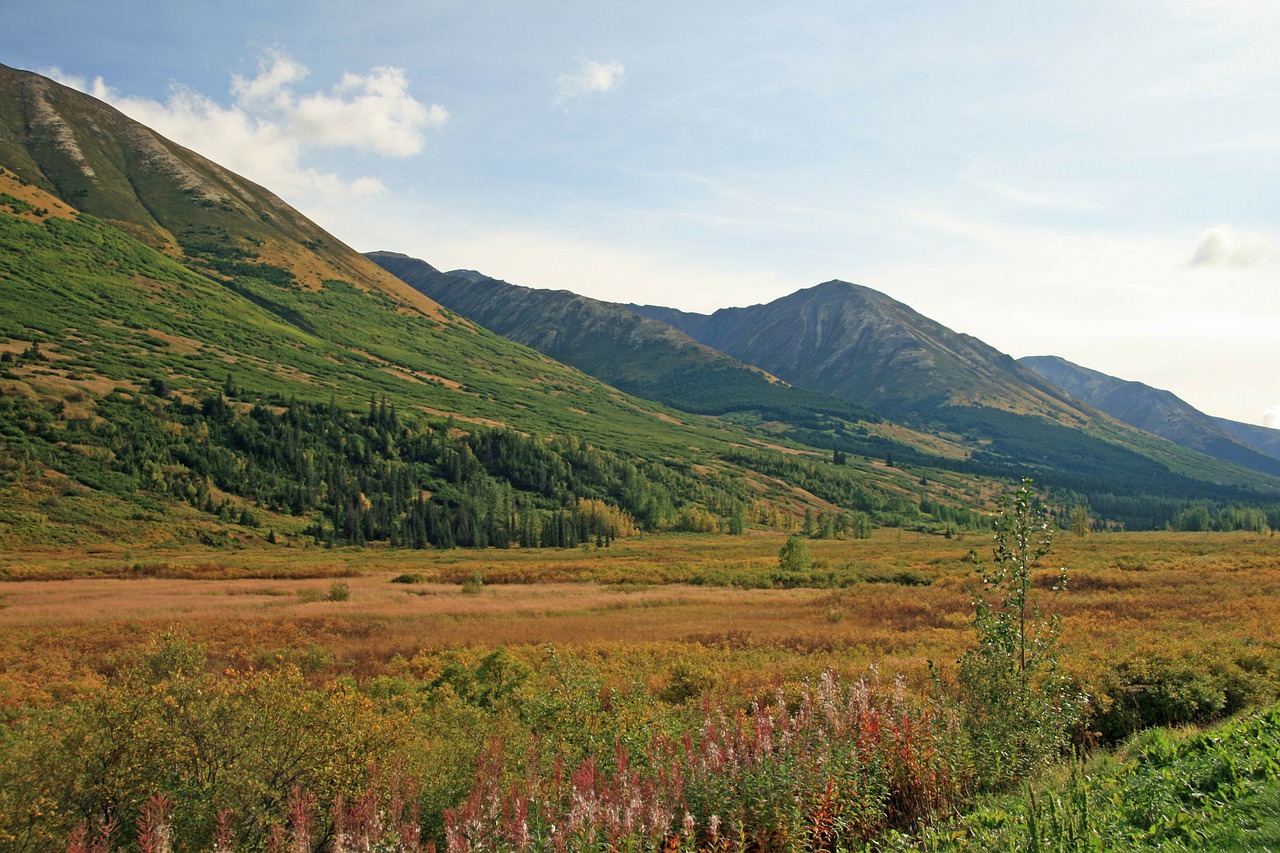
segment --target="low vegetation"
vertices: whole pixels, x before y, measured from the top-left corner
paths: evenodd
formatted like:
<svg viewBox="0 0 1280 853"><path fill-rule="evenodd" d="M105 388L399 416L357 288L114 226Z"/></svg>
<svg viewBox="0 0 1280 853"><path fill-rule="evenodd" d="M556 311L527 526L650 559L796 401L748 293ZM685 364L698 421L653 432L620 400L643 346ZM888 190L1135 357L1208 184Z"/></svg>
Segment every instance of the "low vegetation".
<svg viewBox="0 0 1280 853"><path fill-rule="evenodd" d="M1096 747L1123 742L1152 724L1208 723L1280 698L1280 651L1263 628L1280 615L1279 570L1268 538L1243 534L1105 534L1064 540L1052 554L1072 564L1069 582L1037 627L1034 604L1062 580L1053 569L1031 575L1045 528L1038 503L1024 490L1006 503L998 548L975 571L964 542L886 530L867 540L795 540L810 549L811 571L849 579L836 589L779 583L763 590L687 585L700 567L727 562L777 573L785 535L647 537L598 548L429 552L305 548L218 555L190 573L180 552L131 574L91 577L105 557L28 553L24 570L9 558L8 576L82 578L9 584L2 590L0 849L416 849L432 843L440 850L585 849L857 849L870 842L886 849L1037 849L1074 849L1081 825L1095 838L1133 838L1133 845L1186 837L1160 815L1241 815L1238 827L1266 826L1267 761L1275 747L1274 714L1239 725L1251 747L1240 752L1226 734L1216 750L1145 735L1110 758ZM1055 783L1054 766L1082 747L1092 763ZM68 624L68 595L98 600L92 612ZM1180 800L1170 781L1189 772L1203 795ZM1057 696L1054 714L1027 716L1029 706ZM1145 819L1125 792L1145 784ZM1245 594L1240 608L1220 607L1228 588ZM1214 627L1189 638L1188 623ZM1014 699L992 700L997 683Z"/></svg>

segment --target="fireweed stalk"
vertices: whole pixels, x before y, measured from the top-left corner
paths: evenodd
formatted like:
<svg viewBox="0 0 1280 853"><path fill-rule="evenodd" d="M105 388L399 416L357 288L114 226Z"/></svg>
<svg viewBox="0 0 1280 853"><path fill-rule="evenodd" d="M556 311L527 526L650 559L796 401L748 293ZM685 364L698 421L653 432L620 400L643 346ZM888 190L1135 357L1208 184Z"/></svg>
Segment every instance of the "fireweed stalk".
<svg viewBox="0 0 1280 853"><path fill-rule="evenodd" d="M900 679L887 689L874 677L845 686L830 672L789 698L780 687L769 700L759 699L745 710L706 705L702 728L681 738L654 737L641 764L619 749L612 769L604 770L590 757L568 773L560 760L546 777L533 773L513 783L504 775L500 745L490 749L482 762L470 798L446 814L446 846L449 853L480 851L825 850L858 846L892 829L914 829L955 805L969 785L962 762L947 745L960 742L957 723L938 706L908 698Z"/></svg>

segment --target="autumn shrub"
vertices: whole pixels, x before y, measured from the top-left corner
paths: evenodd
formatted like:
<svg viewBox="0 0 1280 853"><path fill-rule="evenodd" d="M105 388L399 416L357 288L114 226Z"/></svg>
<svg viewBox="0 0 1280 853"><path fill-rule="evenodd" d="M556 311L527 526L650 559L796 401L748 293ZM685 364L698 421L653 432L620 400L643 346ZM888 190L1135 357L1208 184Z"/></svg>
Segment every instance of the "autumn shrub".
<svg viewBox="0 0 1280 853"><path fill-rule="evenodd" d="M208 849L216 836L220 811L234 813L236 849L260 849L266 844L268 828L286 814L290 791L298 787L327 804L339 796L353 797L368 786L370 765L389 762L396 756L400 728L393 716L375 711L369 699L342 685L312 686L293 665L262 671L206 672L203 649L178 636L166 635L155 642L151 652L96 694L51 713L36 712L6 727L0 752L0 811L0 839L26 839L17 849L58 849L81 823L88 839L98 838L104 825L113 825L119 843L137 846L140 816L155 796L170 797L174 807L166 825L172 844L179 849Z"/></svg>

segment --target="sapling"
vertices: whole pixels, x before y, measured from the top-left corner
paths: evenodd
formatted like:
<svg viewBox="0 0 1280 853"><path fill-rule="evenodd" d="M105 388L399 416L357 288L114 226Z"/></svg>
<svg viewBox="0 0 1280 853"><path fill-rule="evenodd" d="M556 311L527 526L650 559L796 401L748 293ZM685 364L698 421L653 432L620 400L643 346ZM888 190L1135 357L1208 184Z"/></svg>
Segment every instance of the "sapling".
<svg viewBox="0 0 1280 853"><path fill-rule="evenodd" d="M1071 732L1080 718L1081 700L1059 668L1058 647L1060 624L1058 616L1044 617L1032 595L1033 566L1051 551L1052 529L1037 504L1028 478L1013 494L1000 498L994 524L993 560L983 563L971 552L983 584L974 595L974 621L979 644L961 657L959 671L960 697L982 784L992 788L1007 787L1062 754L1069 745ZM1055 592L1065 589L1067 578L1065 567L1052 587Z"/></svg>

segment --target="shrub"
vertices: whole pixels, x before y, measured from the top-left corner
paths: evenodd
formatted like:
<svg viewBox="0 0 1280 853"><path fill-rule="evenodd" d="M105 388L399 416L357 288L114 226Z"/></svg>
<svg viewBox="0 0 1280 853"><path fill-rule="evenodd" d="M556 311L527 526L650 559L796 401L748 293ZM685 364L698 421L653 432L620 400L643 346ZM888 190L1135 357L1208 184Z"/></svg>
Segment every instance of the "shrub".
<svg viewBox="0 0 1280 853"><path fill-rule="evenodd" d="M1088 723L1107 743L1116 743L1146 727L1190 724L1202 725L1239 712L1251 706L1273 701L1280 692L1280 674L1257 655L1221 652L1191 658L1141 655L1120 661L1103 674L1093 702L1098 710Z"/></svg>
<svg viewBox="0 0 1280 853"><path fill-rule="evenodd" d="M173 850L209 850L218 832L219 813L228 810L235 815L233 850L266 849L270 825L286 820L291 788L304 789L325 805L342 796L350 803L369 787L371 764L387 765L405 749L402 719L376 713L368 699L336 683L314 687L297 667L208 672L203 648L175 635L166 635L142 658L93 695L66 705L56 715L34 714L9 724L0 739L0 848L62 850L80 822L93 815L95 821L80 832L81 842L94 843L105 825L114 824L116 849L140 849L147 829L165 825ZM21 835L23 847L9 848L6 838ZM173 804L172 813L161 807L160 795Z"/></svg>
<svg viewBox="0 0 1280 853"><path fill-rule="evenodd" d="M779 569L784 572L796 573L809 571L812 567L812 559L806 542L801 536L792 534L779 551Z"/></svg>
<svg viewBox="0 0 1280 853"><path fill-rule="evenodd" d="M336 602L340 602L350 600L350 594L349 585L344 581L334 581L330 586L325 600Z"/></svg>
<svg viewBox="0 0 1280 853"><path fill-rule="evenodd" d="M974 596L974 624L978 634L978 646L961 657L959 673L960 700L981 781L987 788L1005 788L1057 758L1069 747L1071 736L1080 718L1083 701L1058 667L1058 617L1044 618L1032 596L1032 566L1051 550L1051 529L1036 503L1027 479L1013 495L1001 497L995 522L993 560L987 564L977 563L983 586ZM1053 590L1065 587L1066 569Z"/></svg>

